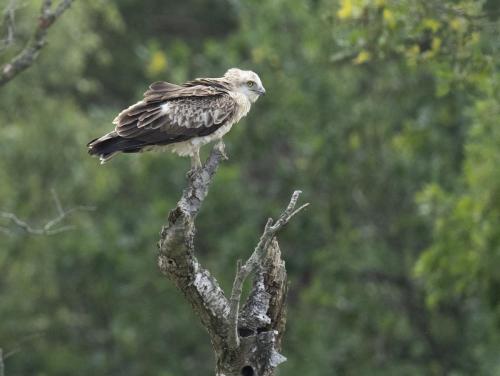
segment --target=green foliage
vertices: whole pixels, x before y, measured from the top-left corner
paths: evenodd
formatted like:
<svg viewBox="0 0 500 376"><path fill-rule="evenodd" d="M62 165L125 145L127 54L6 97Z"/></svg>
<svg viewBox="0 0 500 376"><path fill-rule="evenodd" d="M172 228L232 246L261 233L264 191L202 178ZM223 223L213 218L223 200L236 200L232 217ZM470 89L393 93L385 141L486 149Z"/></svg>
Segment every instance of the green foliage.
<svg viewBox="0 0 500 376"><path fill-rule="evenodd" d="M49 42L35 65L0 90L0 210L12 212L34 224L43 224L57 213L49 193L54 187L66 208L80 204L97 206L94 212L77 212L65 221L76 229L53 236L31 236L14 227L11 236L0 233L0 346L6 352L20 350L6 360L6 375L207 375L213 370L209 340L184 300L155 267L155 243L168 211L177 201L189 162L166 154L126 155L102 167L86 154L85 143L111 128L110 121L118 111L140 97L149 82L162 79L177 82L197 76L219 76L231 65L254 70L260 75L269 94L255 105L249 116L225 138L230 159L220 168L198 222L198 254L224 287L229 290L236 260L252 250L267 217L277 214L293 189L302 189L311 206L280 237L291 281L287 332L283 350L289 361L279 367L285 375L499 375L500 281L496 267L500 261L500 127L498 8L497 1L304 0L185 2L155 0L110 2L94 0L76 3L50 31ZM16 12L16 43L0 56L6 62L26 41L40 5L30 3Z"/></svg>

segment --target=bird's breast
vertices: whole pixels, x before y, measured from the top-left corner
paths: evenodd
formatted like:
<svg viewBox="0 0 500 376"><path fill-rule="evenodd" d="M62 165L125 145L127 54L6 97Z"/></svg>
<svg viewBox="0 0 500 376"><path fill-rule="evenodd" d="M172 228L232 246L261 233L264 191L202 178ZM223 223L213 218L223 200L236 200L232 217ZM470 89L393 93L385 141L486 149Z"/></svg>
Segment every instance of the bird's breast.
<svg viewBox="0 0 500 376"><path fill-rule="evenodd" d="M237 92L230 92L230 95L236 103L236 110L234 116L232 120L233 124L238 122L239 121L245 116L247 115L250 110L251 106L251 102L250 101L244 94Z"/></svg>

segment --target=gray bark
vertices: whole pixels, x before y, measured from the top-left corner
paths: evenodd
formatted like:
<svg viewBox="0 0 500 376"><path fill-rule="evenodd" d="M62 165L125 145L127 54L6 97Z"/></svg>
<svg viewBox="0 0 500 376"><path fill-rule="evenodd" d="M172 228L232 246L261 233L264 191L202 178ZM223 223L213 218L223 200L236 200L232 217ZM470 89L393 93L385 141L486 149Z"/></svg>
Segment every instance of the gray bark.
<svg viewBox="0 0 500 376"><path fill-rule="evenodd" d="M0 86L4 85L33 64L38 57L39 53L47 43L46 38L49 29L57 20L71 5L74 0L61 0L59 4L53 9L52 4L52 0L43 0L42 6L37 25L30 40L23 50L9 62L3 65L0 69Z"/></svg>
<svg viewBox="0 0 500 376"><path fill-rule="evenodd" d="M209 333L216 360L216 376L273 376L277 366L286 360L280 353L283 334L285 329L286 317L287 277L285 266L276 237L277 232L297 213L309 204L294 209L301 191L295 191L288 206L275 223L270 218L257 245L247 262L238 262L232 291L228 300L215 278L198 261L194 253L195 219L208 192L209 186L220 162L225 158L223 148L215 147L204 165L200 169L189 173L187 185L176 207L170 212L167 225L162 228L159 244L158 263L161 272L170 279L183 294ZM243 285L248 276L253 276L251 292L244 303L240 302Z"/></svg>

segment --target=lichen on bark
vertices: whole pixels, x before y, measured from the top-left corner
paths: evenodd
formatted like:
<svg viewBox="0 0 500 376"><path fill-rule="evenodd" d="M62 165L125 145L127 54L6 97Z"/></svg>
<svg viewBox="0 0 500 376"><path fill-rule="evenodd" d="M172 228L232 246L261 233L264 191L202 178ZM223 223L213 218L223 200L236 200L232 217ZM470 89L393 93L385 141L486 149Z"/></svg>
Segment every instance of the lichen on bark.
<svg viewBox="0 0 500 376"><path fill-rule="evenodd" d="M228 300L214 276L200 264L195 255L194 241L195 235L195 219L208 193L208 189L220 163L226 157L222 148L215 146L203 167L188 173L187 184L177 205L169 214L168 223L162 228L158 248L158 263L160 270L183 294L209 334L215 355L217 376L272 376L277 366L287 359L280 354L282 340L286 322L287 277L285 263L282 259L276 235L288 222L297 213L309 204L305 204L295 209L301 191L295 191L287 207L275 222L270 218L254 251L244 263L238 262L232 290ZM241 304L241 295L244 282L249 276L253 276L251 292L245 302Z"/></svg>

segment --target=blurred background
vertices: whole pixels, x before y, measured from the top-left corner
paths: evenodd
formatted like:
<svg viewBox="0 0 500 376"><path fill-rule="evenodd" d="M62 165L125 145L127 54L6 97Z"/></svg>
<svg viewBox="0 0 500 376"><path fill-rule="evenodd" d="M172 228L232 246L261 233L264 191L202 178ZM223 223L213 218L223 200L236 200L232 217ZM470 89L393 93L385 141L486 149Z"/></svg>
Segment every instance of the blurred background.
<svg viewBox="0 0 500 376"><path fill-rule="evenodd" d="M230 66L255 70L269 93L258 101L248 116L225 139L229 160L220 168L198 220L197 255L229 291L237 259L251 254L267 217L278 214L295 188L312 204L279 235L290 279L289 313L283 353L289 360L279 367L281 375L500 375L500 38L500 3L496 0L212 0L120 0L77 0L49 31L48 43L33 66L0 88L0 261L0 347L4 350L5 376L36 375L211 375L214 367L209 338L181 294L157 271L156 243L168 213L180 196L190 161L168 154L122 155L103 166L87 155L86 142L112 129L111 119L123 108L140 99L148 84L159 79L177 83L196 77L220 77ZM37 23L41 0L0 0L2 14L0 64L6 63L25 46ZM90 205L96 210L73 210L55 228L71 226L56 234L29 233L5 214L11 213L37 230L59 215L56 197L65 210Z"/></svg>

